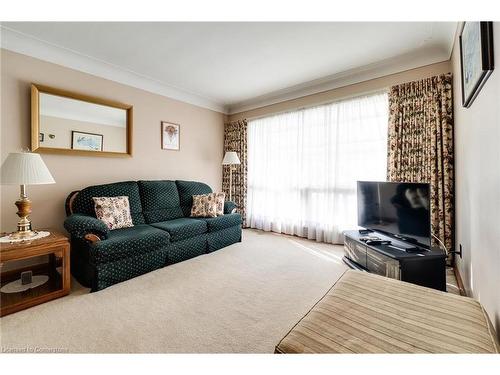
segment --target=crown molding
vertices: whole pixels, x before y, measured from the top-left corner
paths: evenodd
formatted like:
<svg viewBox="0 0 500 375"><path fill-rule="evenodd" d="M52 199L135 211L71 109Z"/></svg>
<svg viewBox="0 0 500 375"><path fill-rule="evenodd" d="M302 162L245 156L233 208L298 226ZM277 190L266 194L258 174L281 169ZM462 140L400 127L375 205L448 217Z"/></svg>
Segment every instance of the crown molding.
<svg viewBox="0 0 500 375"><path fill-rule="evenodd" d="M226 107L222 104L208 98L171 86L149 77L77 52L66 48L61 47L0 25L0 32L1 38L0 47L4 49L76 70L160 95L176 100L222 113L226 113Z"/></svg>
<svg viewBox="0 0 500 375"><path fill-rule="evenodd" d="M345 71L332 75L286 88L261 96L227 106L227 113L231 115L295 99L370 80L437 63L448 61L450 58L450 52L439 49L430 49L425 51L420 51L395 57L371 64Z"/></svg>
<svg viewBox="0 0 500 375"><path fill-rule="evenodd" d="M157 80L124 68L39 39L4 26L0 24L0 48L15 52L96 76L197 106L225 114L231 115L307 96L409 70L424 66L449 60L453 47L452 43L448 51L440 49L427 49L381 61L289 87L236 103L224 104L197 94L171 86Z"/></svg>

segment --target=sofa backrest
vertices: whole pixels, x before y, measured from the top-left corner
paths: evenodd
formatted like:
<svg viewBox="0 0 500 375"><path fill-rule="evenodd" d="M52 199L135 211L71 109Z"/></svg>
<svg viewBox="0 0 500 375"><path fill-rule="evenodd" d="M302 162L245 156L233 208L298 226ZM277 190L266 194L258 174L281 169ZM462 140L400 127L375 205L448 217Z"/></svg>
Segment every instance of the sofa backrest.
<svg viewBox="0 0 500 375"><path fill-rule="evenodd" d="M179 195L175 181L161 180L156 180L152 181L138 181L139 186L144 217L147 223L154 223L179 218L184 216L181 207Z"/></svg>
<svg viewBox="0 0 500 375"><path fill-rule="evenodd" d="M128 196L133 224L145 224L138 183L134 181L127 181L86 187L78 193L71 204L72 212L86 214L95 217L95 209L92 197L105 197Z"/></svg>
<svg viewBox="0 0 500 375"><path fill-rule="evenodd" d="M192 202L192 196L195 195L207 194L212 193L212 189L206 184L200 182L176 180L175 182L177 186L178 191L180 200L180 205L184 216L189 217L191 212Z"/></svg>

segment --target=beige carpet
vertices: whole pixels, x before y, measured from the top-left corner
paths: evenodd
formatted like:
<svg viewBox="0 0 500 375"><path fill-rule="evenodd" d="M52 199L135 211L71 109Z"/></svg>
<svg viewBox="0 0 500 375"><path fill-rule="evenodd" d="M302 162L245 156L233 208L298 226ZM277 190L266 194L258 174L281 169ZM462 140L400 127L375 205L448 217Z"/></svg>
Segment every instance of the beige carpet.
<svg viewBox="0 0 500 375"><path fill-rule="evenodd" d="M0 327L2 351L27 348L32 350L72 352L169 352L180 353L189 352L206 353L215 352L272 353L276 344L330 288L347 267L341 262L342 247L316 243L312 241L245 229L242 243L156 271L91 294L79 286L71 295L0 319Z"/></svg>

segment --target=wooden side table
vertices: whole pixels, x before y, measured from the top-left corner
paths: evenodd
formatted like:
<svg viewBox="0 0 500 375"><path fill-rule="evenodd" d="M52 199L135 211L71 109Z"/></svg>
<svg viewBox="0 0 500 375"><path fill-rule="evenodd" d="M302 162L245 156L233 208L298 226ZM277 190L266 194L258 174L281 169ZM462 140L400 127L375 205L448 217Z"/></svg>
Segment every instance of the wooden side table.
<svg viewBox="0 0 500 375"><path fill-rule="evenodd" d="M69 294L70 290L70 246L68 238L57 231L48 230L50 235L40 239L19 243L0 243L0 264L4 265L12 261L24 260L35 257L44 256L48 256L48 262L44 263L3 272L0 276L0 282L1 286L20 278L21 272L32 270L34 275L48 275L49 279L45 284L23 292L15 293L0 293L0 316L4 316ZM62 271L57 271L59 266Z"/></svg>

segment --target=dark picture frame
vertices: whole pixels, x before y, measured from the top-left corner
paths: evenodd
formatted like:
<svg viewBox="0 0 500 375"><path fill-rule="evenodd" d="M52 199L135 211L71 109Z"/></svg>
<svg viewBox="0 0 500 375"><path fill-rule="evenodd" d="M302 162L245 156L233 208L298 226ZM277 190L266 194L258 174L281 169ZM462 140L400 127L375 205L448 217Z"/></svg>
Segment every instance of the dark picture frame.
<svg viewBox="0 0 500 375"><path fill-rule="evenodd" d="M462 106L468 108L470 107L494 69L493 46L493 22L482 22L464 22L459 38L460 50L461 74L462 98Z"/></svg>
<svg viewBox="0 0 500 375"><path fill-rule="evenodd" d="M103 151L103 136L102 134L98 134L78 131L72 131L71 148L72 149L79 150L92 151L94 152ZM91 142L97 140L100 147L93 147L89 144L86 146L79 145L77 137L79 137L80 136L86 136Z"/></svg>

